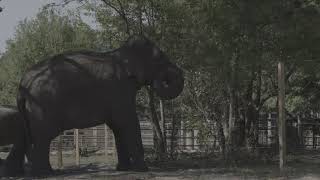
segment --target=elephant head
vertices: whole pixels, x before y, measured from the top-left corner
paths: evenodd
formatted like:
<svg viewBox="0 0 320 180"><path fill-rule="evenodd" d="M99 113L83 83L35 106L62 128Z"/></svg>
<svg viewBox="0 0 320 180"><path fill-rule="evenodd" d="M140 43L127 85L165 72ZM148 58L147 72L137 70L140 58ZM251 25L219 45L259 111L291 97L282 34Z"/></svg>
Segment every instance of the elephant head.
<svg viewBox="0 0 320 180"><path fill-rule="evenodd" d="M138 82L144 85L150 85L161 99L172 99L178 96L182 92L184 85L184 79L182 70L172 63L164 52L152 42L145 37L141 36L134 36L129 38L122 48L123 51L126 56L127 63L128 69L130 76L134 76Z"/></svg>

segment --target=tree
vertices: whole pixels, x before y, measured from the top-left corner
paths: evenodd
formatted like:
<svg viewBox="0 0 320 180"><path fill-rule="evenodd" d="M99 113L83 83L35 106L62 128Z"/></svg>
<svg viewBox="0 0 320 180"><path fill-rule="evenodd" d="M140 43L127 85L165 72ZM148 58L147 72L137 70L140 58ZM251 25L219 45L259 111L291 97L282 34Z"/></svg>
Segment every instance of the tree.
<svg viewBox="0 0 320 180"><path fill-rule="evenodd" d="M60 16L52 9L44 9L38 13L35 19L22 21L17 27L15 37L7 42L7 49L1 59L0 73L3 73L0 80L0 102L3 104L15 104L15 98L19 80L24 71L28 68L42 59L66 50L75 49L96 49L96 32L92 29L80 19L70 14L70 16Z"/></svg>
<svg viewBox="0 0 320 180"><path fill-rule="evenodd" d="M34 63L46 54L54 54L70 48L90 48L102 50L118 47L129 35L143 33L158 44L167 53L168 57L184 69L186 78L186 83L184 91L180 97L173 101L167 110L171 116L175 115L174 119L175 129L182 120L188 127L199 129L198 139L203 145L208 145L208 139L216 139L222 153L228 150L231 154L241 147L245 147L249 150L257 146L259 133L258 120L260 112L275 109L277 100L276 65L279 60L284 61L287 67L285 79L288 83L287 92L287 112L292 114L304 112L311 108L319 111L319 60L320 26L319 1L313 0L271 0L262 2L258 0L205 0L201 1L193 0L100 0L96 1L82 0L62 0L62 6L74 1L81 2L84 13L93 17L99 25L97 29L93 30L78 18L58 17L26 22L33 25L19 25L16 38L8 43L8 49L2 58L7 67L1 66L0 72L12 70L7 76L16 76L14 71L23 72L24 68ZM157 105L148 103L147 92L137 98L142 109L153 108L152 113L147 115L155 120L157 116ZM2 93L12 96L17 79L6 83L0 80L0 88L7 89ZM162 137L157 124L153 123L158 132L158 139ZM10 99L5 100L5 96L1 96L3 102L14 102Z"/></svg>

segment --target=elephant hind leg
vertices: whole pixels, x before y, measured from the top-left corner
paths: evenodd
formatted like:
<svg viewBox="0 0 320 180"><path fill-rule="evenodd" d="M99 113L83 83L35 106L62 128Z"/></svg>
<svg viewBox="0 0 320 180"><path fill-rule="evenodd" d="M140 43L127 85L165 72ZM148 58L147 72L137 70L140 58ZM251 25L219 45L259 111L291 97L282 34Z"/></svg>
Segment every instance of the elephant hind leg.
<svg viewBox="0 0 320 180"><path fill-rule="evenodd" d="M27 147L26 142L25 136L21 133L18 133L13 145L11 149L9 154L4 162L2 162L3 167L0 177L3 176L19 176L24 174L24 156L26 152Z"/></svg>
<svg viewBox="0 0 320 180"><path fill-rule="evenodd" d="M25 146L24 148L24 143L18 142L20 143L15 143L11 149L9 154L4 163L3 171L0 177L3 176L19 176L24 174L24 166L23 168L24 162L24 158L25 150L24 152Z"/></svg>
<svg viewBox="0 0 320 180"><path fill-rule="evenodd" d="M53 172L49 159L50 144L52 139L59 134L57 126L53 123L55 119L58 119L53 112L45 111L43 109L50 109L50 107L39 107L36 103L31 103L29 110L28 116L30 117L30 131L32 142L32 146L29 150L29 157L31 160L31 176L41 176L46 175L54 173Z"/></svg>
<svg viewBox="0 0 320 180"><path fill-rule="evenodd" d="M32 161L31 170L31 174L34 176L41 176L46 175L54 173L50 164L49 158L50 144L51 140L49 139L42 139L41 141L37 140L39 141L35 142L33 147L31 151L31 163Z"/></svg>

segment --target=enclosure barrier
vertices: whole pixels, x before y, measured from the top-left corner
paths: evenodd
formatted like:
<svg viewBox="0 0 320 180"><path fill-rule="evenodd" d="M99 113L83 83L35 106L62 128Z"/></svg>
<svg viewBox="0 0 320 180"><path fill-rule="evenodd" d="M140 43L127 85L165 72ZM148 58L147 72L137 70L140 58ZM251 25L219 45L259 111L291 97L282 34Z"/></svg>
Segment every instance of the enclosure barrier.
<svg viewBox="0 0 320 180"><path fill-rule="evenodd" d="M66 131L60 136L51 142L51 154L56 155L57 166L62 168L62 161L68 156L69 159L73 159L70 164L77 165L84 163L95 162L95 160L90 159L91 156L98 156L99 162L110 162L111 159L116 162L116 154L114 138L112 131L106 125L101 125L96 127L78 130L70 130ZM320 121L319 114L315 114L314 116L304 116L294 119L287 118L287 127L289 135L288 138L289 148L312 149L320 149ZM172 130L172 125L169 119L165 126L167 138L167 146L169 153L172 147L174 147L177 153L186 152L188 153L193 152L219 151L219 140L214 136L209 139L204 143L200 143L197 138L200 130L194 129L189 129L183 121L181 123L178 127L177 136L176 138L171 138ZM261 113L258 120L258 131L259 131L257 148L272 148L277 142L277 113ZM144 147L147 151L153 148L153 130L150 122L146 120L140 121L142 139ZM86 159L82 161L81 159Z"/></svg>
<svg viewBox="0 0 320 180"><path fill-rule="evenodd" d="M105 125L100 125L100 126L84 129L66 131L52 141L50 151L50 159L53 166L60 168L70 165L76 165L92 163L115 163L117 158L114 139L112 131ZM190 129L184 121L175 126L176 135L173 139L172 134L173 127L172 126L171 119L167 119L167 123L165 124L167 145L168 152L172 152L171 149L178 154L182 152L186 153L195 152L213 152L220 151L219 140L215 134L216 131L214 122L208 126L212 126L213 135L204 142L199 142L198 137L200 130L194 129ZM317 112L311 115L302 115L296 118L287 118L288 139L289 149L300 149L315 150L320 149L320 116ZM258 143L256 148L272 148L277 142L277 113L261 113L258 120ZM140 121L142 140L146 152L152 150L153 146L153 130L151 124L146 118Z"/></svg>

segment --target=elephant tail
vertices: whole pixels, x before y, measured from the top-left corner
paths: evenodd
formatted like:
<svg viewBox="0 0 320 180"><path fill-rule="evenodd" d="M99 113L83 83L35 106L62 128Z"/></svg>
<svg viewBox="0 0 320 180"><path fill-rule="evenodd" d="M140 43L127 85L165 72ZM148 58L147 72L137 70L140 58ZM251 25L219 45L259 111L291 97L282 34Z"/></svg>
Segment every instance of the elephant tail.
<svg viewBox="0 0 320 180"><path fill-rule="evenodd" d="M22 89L20 86L19 91L17 98L17 104L18 110L20 114L21 120L23 124L23 130L24 135L23 140L25 151L25 153L28 159L29 162L30 160L30 156L32 144L32 139L30 125L30 121L27 115L26 104L26 94L23 88Z"/></svg>

